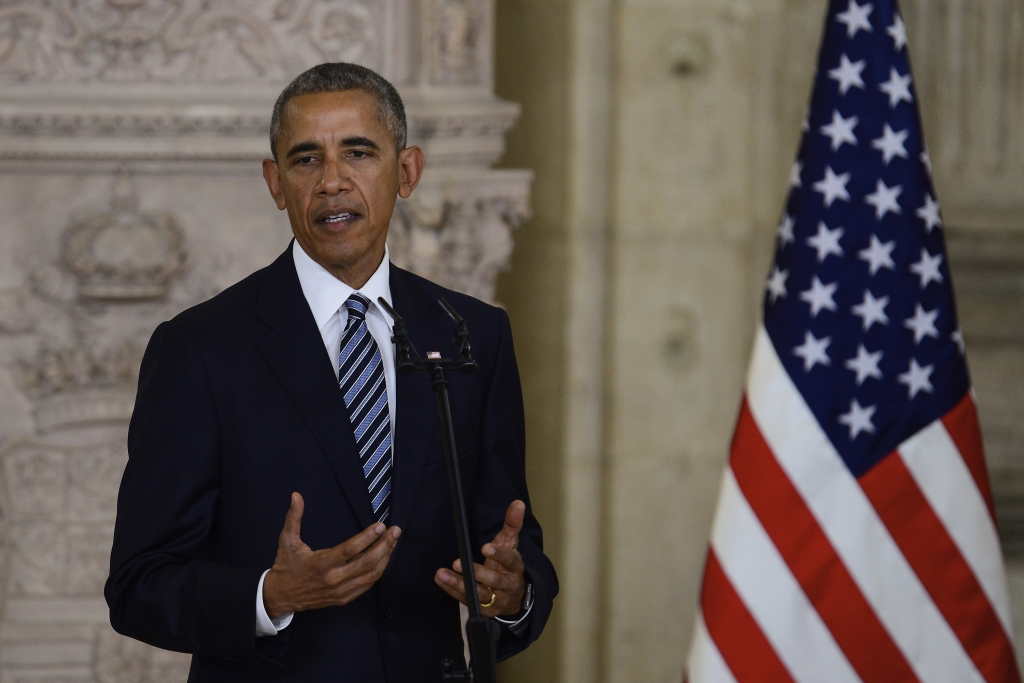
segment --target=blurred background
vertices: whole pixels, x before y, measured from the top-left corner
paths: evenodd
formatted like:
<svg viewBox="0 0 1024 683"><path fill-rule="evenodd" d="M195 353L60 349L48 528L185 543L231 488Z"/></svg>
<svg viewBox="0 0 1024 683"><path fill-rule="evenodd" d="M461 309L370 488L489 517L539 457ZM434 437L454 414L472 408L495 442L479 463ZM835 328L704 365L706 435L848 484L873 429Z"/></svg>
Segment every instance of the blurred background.
<svg viewBox="0 0 1024 683"><path fill-rule="evenodd" d="M525 394L531 495L563 587L541 641L500 669L503 682L679 682L689 644L714 501L738 409L746 366L820 40L826 0L0 0L0 522L3 546L0 591L0 683L184 681L188 659L120 638L110 630L101 593L139 358L155 325L272 261L291 238L286 219L275 211L260 174L271 103L290 77L321 61L357 61L380 71L400 88L409 109L411 140L425 148L429 167L419 190L396 210L389 241L395 263L507 308L512 320ZM1017 0L903 0L914 76L931 156L984 434L1021 645L1024 625L1024 4Z"/></svg>

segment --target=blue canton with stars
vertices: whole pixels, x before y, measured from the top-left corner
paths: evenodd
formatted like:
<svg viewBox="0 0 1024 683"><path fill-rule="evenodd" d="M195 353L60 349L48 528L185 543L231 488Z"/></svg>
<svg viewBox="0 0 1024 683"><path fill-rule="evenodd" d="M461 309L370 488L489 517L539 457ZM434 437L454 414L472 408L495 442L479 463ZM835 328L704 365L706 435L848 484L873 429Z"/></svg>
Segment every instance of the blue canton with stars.
<svg viewBox="0 0 1024 683"><path fill-rule="evenodd" d="M798 159L791 172L791 193L778 232L776 259L767 283L764 324L781 362L854 476L863 474L905 440L953 408L970 388L957 321L940 216L930 178L930 162L922 137L915 90L910 72L905 27L894 0L859 3L855 0L831 0L814 88Z"/></svg>

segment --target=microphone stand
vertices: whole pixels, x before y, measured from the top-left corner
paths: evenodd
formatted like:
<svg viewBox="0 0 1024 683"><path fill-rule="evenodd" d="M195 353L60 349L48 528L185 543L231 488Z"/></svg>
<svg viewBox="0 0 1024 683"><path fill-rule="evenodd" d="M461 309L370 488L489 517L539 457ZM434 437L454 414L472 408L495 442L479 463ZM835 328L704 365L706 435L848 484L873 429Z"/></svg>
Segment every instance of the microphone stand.
<svg viewBox="0 0 1024 683"><path fill-rule="evenodd" d="M437 399L458 547L469 613L466 629L470 654L470 667L465 670L456 669L454 662L447 658L442 662L443 680L447 683L497 683L496 668L496 642L500 632L493 620L483 617L477 591L467 513L456 453L448 391L446 372L454 371L467 375L474 374L479 367L471 355L468 327L465 321L442 296L439 303L455 323L455 341L460 347L456 358L442 358L439 352L429 352L426 360L420 357L412 358L413 347L407 332L404 319L381 297L377 302L394 319L392 340L396 346L396 370L398 375L410 375L418 371L428 373Z"/></svg>

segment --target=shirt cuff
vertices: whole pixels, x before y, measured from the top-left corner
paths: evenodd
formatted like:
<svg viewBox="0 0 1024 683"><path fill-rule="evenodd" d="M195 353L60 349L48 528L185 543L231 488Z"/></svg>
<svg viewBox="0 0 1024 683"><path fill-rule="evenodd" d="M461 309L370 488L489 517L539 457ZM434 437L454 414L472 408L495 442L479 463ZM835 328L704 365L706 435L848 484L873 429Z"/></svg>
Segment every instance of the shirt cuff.
<svg viewBox="0 0 1024 683"><path fill-rule="evenodd" d="M523 637L529 631L529 625L527 618L532 610L533 604L530 605L523 614L514 620L503 618L499 616L493 617L514 635L518 637Z"/></svg>
<svg viewBox="0 0 1024 683"><path fill-rule="evenodd" d="M272 636L277 635L279 631L287 627L293 619L294 613L287 613L275 618L271 618L266 611L263 598L263 587L266 576L269 571L269 569L264 572L259 581L256 599L256 622L255 637Z"/></svg>

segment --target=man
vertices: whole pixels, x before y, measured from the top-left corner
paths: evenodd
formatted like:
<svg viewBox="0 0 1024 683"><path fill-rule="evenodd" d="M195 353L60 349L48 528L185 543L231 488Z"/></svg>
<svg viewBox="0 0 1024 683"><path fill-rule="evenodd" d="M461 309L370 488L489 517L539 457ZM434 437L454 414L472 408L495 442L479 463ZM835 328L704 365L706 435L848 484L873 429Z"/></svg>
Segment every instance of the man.
<svg viewBox="0 0 1024 683"><path fill-rule="evenodd" d="M455 536L434 393L427 375L396 376L389 318L376 301L382 296L405 318L412 343L420 350L453 354L452 324L436 301L445 296L469 323L478 374L450 377L453 422L476 554L477 588L485 616L500 619L499 660L519 652L540 635L558 589L554 569L542 551L542 530L530 511L525 479L521 392L507 315L499 309L440 287L389 264L385 238L396 198L411 196L424 168L422 151L406 144L405 108L392 85L370 70L350 64L322 64L300 75L283 91L273 110L270 159L263 161L264 178L279 209L287 210L295 240L274 264L156 328L144 358L128 440L129 460L121 483L109 578L104 591L116 631L163 648L194 654L189 681L438 681L441 659L463 656L459 603L465 601Z"/></svg>

